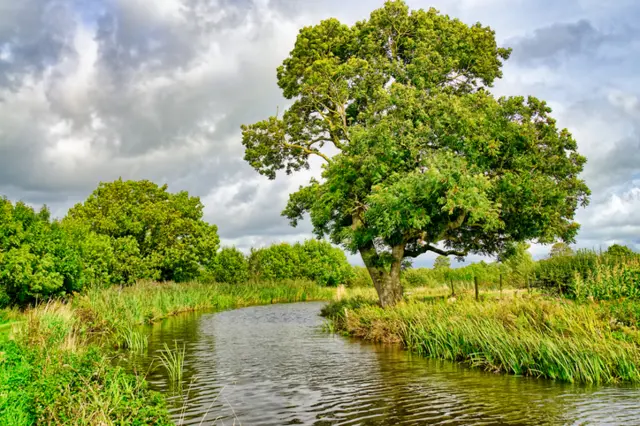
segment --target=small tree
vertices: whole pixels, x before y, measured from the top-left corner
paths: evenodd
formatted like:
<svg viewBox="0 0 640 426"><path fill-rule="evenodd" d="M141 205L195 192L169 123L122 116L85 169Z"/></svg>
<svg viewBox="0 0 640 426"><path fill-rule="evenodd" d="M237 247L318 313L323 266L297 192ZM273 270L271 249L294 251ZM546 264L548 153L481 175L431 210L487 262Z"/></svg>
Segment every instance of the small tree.
<svg viewBox="0 0 640 426"><path fill-rule="evenodd" d="M294 101L284 115L242 127L246 161L260 173L273 180L281 169L288 174L308 167L313 156L324 162L322 181L315 180L292 195L284 212L294 226L309 212L317 236L328 235L333 242L360 253L374 283L382 306L390 306L402 300L401 267L403 260L428 252L463 257L470 253L497 254L512 242L531 240L549 242L559 239L572 242L579 227L573 220L577 205L587 205L589 190L579 176L585 161L569 131L558 129L546 103L533 97L495 98L489 89L501 74L502 62L508 58L511 50L497 46L493 30L479 24L469 25L438 13L435 9L410 11L404 1L387 1L382 8L374 11L369 18L350 27L332 18L300 31L294 49L278 70L278 83L285 97ZM331 152L322 148L331 144Z"/></svg>
<svg viewBox="0 0 640 426"><path fill-rule="evenodd" d="M450 259L446 256L439 255L435 260L433 266L435 270L445 270L450 269L451 265L451 263Z"/></svg>
<svg viewBox="0 0 640 426"><path fill-rule="evenodd" d="M521 286L524 286L529 276L535 269L535 263L531 255L528 250L531 246L526 243L522 242L513 245L506 253L502 260L509 270L509 281L513 284Z"/></svg>
<svg viewBox="0 0 640 426"><path fill-rule="evenodd" d="M570 246L567 244L563 242L558 242L552 245L550 252L550 257L555 257L570 256L574 254L574 253Z"/></svg>

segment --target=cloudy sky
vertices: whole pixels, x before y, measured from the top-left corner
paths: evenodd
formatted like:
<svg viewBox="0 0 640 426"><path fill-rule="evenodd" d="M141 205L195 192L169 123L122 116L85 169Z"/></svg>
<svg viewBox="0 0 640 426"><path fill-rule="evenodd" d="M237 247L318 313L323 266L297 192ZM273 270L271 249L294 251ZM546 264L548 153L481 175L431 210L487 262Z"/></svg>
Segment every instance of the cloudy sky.
<svg viewBox="0 0 640 426"><path fill-rule="evenodd" d="M309 223L293 229L280 214L290 190L307 181L317 171L269 182L244 163L239 126L265 118L286 105L276 84L275 70L292 48L299 28L331 16L350 23L367 17L370 11L382 5L380 0L0 0L0 194L38 206L46 203L60 217L72 205L86 198L99 182L117 179L150 179L201 197L206 207L206 219L218 225L223 242L244 249L280 241L297 241L311 236ZM615 241L640 249L640 2L633 0L408 0L413 8L435 7L468 23L481 22L494 28L500 44L515 49L494 92L501 95L534 95L549 101L561 126L571 129L588 161L584 176L593 192L591 205L577 214L582 227L577 246L590 248L605 247ZM536 257L547 253L549 247L533 247ZM418 263L430 264L429 255Z"/></svg>

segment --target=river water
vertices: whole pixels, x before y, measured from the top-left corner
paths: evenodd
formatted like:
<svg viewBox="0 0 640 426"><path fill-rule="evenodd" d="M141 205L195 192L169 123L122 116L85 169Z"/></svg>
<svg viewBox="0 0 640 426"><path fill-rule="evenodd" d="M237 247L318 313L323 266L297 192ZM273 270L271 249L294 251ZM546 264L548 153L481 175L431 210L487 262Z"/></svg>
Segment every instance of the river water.
<svg viewBox="0 0 640 426"><path fill-rule="evenodd" d="M322 332L321 303L297 303L254 307L217 313L203 313L178 316L148 328L149 346L147 352L132 357L128 362L129 367L146 374L151 387L168 395L173 418L177 424L202 425L464 425L579 425L585 424L622 425L640 425L640 389L629 387L590 387L556 383L551 381L485 373L452 363L425 359L408 353L396 346L370 344ZM183 384L181 388L171 384L155 357L166 342L172 347L175 341L186 348Z"/></svg>

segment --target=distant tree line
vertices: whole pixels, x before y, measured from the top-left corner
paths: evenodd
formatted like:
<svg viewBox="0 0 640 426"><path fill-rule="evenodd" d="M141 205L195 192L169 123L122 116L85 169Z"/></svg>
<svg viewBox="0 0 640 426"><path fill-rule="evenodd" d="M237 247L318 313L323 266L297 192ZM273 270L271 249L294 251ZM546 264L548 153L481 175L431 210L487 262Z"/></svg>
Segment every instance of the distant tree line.
<svg viewBox="0 0 640 426"><path fill-rule="evenodd" d="M349 279L352 270L343 251L324 241L310 241L293 245L281 244L266 248L252 250L248 257L233 247L221 248L217 227L203 220L203 205L198 197L192 197L186 192L170 193L166 185L161 186L147 180L127 181L120 179L109 183L101 183L85 202L75 205L63 219L52 219L47 206L37 211L23 202L12 203L7 198L0 198L0 307L13 304L23 305L51 297L62 296L87 289L112 285L129 285L141 279L182 282L196 280L238 283L249 280L309 279L324 285L336 285Z"/></svg>

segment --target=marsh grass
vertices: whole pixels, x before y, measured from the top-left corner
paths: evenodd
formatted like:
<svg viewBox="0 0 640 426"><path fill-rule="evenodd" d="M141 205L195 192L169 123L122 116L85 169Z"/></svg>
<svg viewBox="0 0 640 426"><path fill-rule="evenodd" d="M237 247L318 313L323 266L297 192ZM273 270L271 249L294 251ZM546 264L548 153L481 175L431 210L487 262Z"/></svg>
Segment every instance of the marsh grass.
<svg viewBox="0 0 640 426"><path fill-rule="evenodd" d="M148 336L142 331L132 326L128 326L119 331L116 340L117 346L128 350L135 354L143 353L148 346Z"/></svg>
<svg viewBox="0 0 640 426"><path fill-rule="evenodd" d="M636 329L613 321L606 311L595 304L577 304L569 301L536 297L516 297L508 299L492 299L480 303L470 300L420 302L410 301L391 309L384 310L375 305L375 300L358 298L334 303L324 310L324 315L331 319L335 329L357 337L380 342L398 342L410 350L425 356L463 362L488 371L547 378L570 382L595 383L640 382L640 338Z"/></svg>
<svg viewBox="0 0 640 426"><path fill-rule="evenodd" d="M174 340L174 348L170 348L166 342L164 344L164 348L157 356L157 358L166 370L171 383L175 386L181 386L183 377L184 363L186 352L186 346L183 342L182 348L178 346L178 342Z"/></svg>

